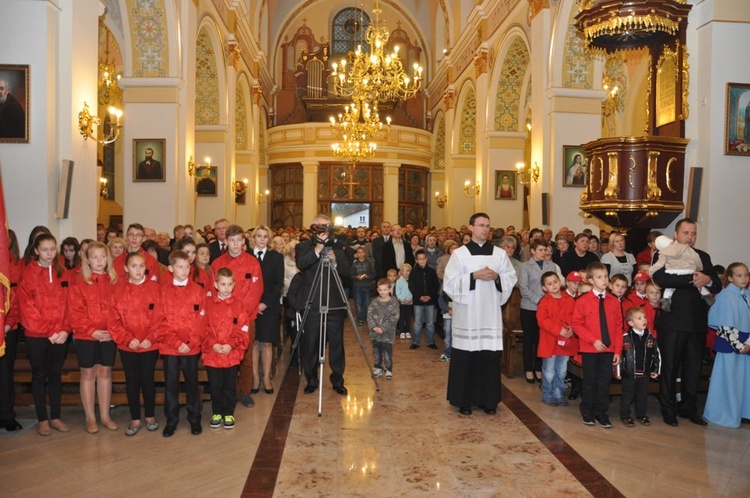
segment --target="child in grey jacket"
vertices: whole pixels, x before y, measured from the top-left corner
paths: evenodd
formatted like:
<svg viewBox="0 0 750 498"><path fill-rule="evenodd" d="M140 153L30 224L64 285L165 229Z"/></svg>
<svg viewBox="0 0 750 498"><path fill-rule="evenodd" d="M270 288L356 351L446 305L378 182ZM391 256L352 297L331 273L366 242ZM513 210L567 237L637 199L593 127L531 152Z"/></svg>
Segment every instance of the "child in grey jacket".
<svg viewBox="0 0 750 498"><path fill-rule="evenodd" d="M373 348L374 366L372 374L376 378L383 375L383 369L385 365L385 376L387 380L392 379L393 362L392 357L392 346L395 339L396 327L399 315L399 304L396 298L390 296L390 282L384 278L378 281L377 286L378 297L371 301L367 314L367 320Z"/></svg>

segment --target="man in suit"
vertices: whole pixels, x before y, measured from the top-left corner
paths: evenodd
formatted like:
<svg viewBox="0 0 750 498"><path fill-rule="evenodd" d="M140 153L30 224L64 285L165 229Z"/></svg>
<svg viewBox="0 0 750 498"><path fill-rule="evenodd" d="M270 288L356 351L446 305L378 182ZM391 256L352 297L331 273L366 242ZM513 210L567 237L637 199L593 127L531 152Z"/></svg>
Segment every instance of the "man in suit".
<svg viewBox="0 0 750 498"><path fill-rule="evenodd" d="M384 243L382 251L382 264L384 273L391 269L400 270L403 263L408 263L413 267L415 263L414 256L410 244L404 241L402 237L402 230L400 226L396 224L391 226L391 239Z"/></svg>
<svg viewBox="0 0 750 498"><path fill-rule="evenodd" d="M381 224L381 236L378 237L372 240L371 244L373 257L375 261L374 265L376 271L377 279L384 278L386 275L386 271L383 267L382 260L382 253L383 245L390 239L391 231L391 223L387 221L383 221Z"/></svg>
<svg viewBox="0 0 750 498"><path fill-rule="evenodd" d="M675 288L670 311L662 311L658 326L658 340L662 361L660 384L660 403L664 422L672 426L678 426L678 415L698 425L705 426L705 422L698 412L697 405L697 393L702 371L702 359L708 325L708 309L701 297L699 290L702 286L707 286L712 293L718 293L721 289L721 282L713 267L710 256L701 250L695 249L702 261L704 271L686 275L668 275L663 267L653 275L654 281L662 288ZM691 218L685 218L677 222L673 240L693 247L697 238L697 225ZM676 403L676 380L681 367L681 401Z"/></svg>
<svg viewBox="0 0 750 498"><path fill-rule="evenodd" d="M214 227L214 232L216 239L209 244L210 258L211 263L225 252L226 252L227 243L226 236L226 231L229 225L228 221L222 218L222 219L216 221Z"/></svg>
<svg viewBox="0 0 750 498"><path fill-rule="evenodd" d="M164 179L161 163L153 157L154 153L153 148L145 148L145 157L144 161L140 162L138 168L138 172L137 179Z"/></svg>
<svg viewBox="0 0 750 498"><path fill-rule="evenodd" d="M312 239L298 243L295 249L297 266L304 276L298 294L307 302L311 302L303 327L303 337L304 367L307 385L304 389L305 394L314 393L320 383L318 378L320 327L321 322L320 305L329 306L334 309L328 311L326 325L326 335L329 346L328 355L331 369L330 380L334 390L341 395L347 395L344 379L345 360L343 338L344 321L346 316L346 307L348 303L346 296L341 296L335 283L331 280L332 274L325 270L320 279L320 284L313 289L313 282L323 255L327 254L332 264L332 268L342 277L350 274L350 266L343 249L325 247L330 235L327 231L313 233ZM330 218L319 213L312 222L313 225L330 225ZM329 295L320 296L321 289L330 289Z"/></svg>

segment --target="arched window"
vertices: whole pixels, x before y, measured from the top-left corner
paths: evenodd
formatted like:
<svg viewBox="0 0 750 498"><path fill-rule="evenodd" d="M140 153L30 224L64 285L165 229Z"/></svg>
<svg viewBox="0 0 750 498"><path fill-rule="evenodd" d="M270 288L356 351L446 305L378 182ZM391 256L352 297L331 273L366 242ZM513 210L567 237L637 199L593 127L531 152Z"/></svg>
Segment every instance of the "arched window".
<svg viewBox="0 0 750 498"><path fill-rule="evenodd" d="M367 13L358 8L350 7L340 11L334 18L332 23L331 52L332 56L339 56L347 54L350 51L356 50L357 45L362 45L362 51L369 51L369 47L364 38L367 27L370 25L370 19Z"/></svg>

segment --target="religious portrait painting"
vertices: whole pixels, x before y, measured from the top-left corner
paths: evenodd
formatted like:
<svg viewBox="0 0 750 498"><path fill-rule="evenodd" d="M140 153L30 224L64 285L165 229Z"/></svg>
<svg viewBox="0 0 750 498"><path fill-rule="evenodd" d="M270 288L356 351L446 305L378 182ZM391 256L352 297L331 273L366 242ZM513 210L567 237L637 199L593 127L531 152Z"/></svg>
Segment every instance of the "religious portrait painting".
<svg viewBox="0 0 750 498"><path fill-rule="evenodd" d="M728 83L727 88L726 116L725 127L725 155L731 155L750 156L750 84Z"/></svg>
<svg viewBox="0 0 750 498"><path fill-rule="evenodd" d="M29 65L14 65L0 64L0 143L29 143L29 85Z"/></svg>
<svg viewBox="0 0 750 498"><path fill-rule="evenodd" d="M198 197L213 197L217 196L217 166L200 166L196 168L195 179L195 190Z"/></svg>
<svg viewBox="0 0 750 498"><path fill-rule="evenodd" d="M133 182L166 182L165 152L166 143L166 139L133 139Z"/></svg>
<svg viewBox="0 0 750 498"><path fill-rule="evenodd" d="M563 187L585 187L588 183L588 177L587 160L584 149L579 146L563 146Z"/></svg>
<svg viewBox="0 0 750 498"><path fill-rule="evenodd" d="M513 200L517 199L516 172L515 170L496 170L495 175L496 179L495 184L495 200Z"/></svg>

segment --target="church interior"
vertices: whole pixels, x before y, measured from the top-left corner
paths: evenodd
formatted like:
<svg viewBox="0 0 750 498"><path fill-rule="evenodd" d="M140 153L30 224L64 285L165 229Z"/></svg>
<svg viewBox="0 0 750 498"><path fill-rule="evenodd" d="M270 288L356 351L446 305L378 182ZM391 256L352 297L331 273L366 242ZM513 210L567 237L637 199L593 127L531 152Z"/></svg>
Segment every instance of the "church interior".
<svg viewBox="0 0 750 498"><path fill-rule="evenodd" d="M211 225L222 217L247 229L258 225L304 227L318 214L365 213L364 224L396 223L440 227L465 226L473 212L486 212L495 226L610 230L614 228L673 231L676 220L689 215L698 223L698 246L723 266L746 257L750 166L750 65L741 64L742 48L750 37L750 1L731 0L7 0L0 7L0 75L25 110L25 130L20 138L0 138L0 169L8 225L24 242L35 225L46 225L56 237L95 237L96 226L138 223L168 232L177 224ZM255 409L238 409L238 427L231 433L178 434L169 442L151 433L128 439L117 433L84 434L81 408L66 408L73 432L40 440L33 431L0 438L0 496L76 495L367 496L386 493L401 496L746 496L750 490L750 430L668 425L604 430L581 425L576 406L551 408L541 403L538 388L509 371L497 416L461 416L445 401L446 366L427 350L409 351L407 343L393 345L398 371L376 391L350 326L346 327L348 397L323 392L323 417L316 416L317 400L303 394L297 371L278 368L276 394L261 394ZM649 399L649 413L658 420L658 400ZM122 406L112 412L124 424L128 414ZM358 74L368 60L376 67Z"/></svg>

